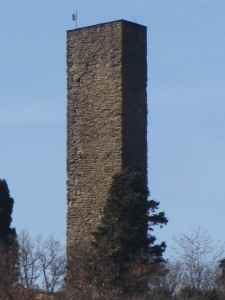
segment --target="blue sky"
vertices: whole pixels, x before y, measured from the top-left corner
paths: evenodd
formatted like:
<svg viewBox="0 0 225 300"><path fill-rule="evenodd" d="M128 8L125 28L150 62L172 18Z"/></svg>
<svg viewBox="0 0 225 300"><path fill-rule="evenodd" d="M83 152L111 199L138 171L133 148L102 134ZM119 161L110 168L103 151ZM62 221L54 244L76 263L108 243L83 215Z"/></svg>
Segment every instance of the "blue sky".
<svg viewBox="0 0 225 300"><path fill-rule="evenodd" d="M2 0L0 4L0 142L0 178L6 179L15 202L13 217L13 224L18 232L22 229L28 229L31 235L54 233L64 244L65 240L66 206L66 31L75 27L71 17L73 12L78 11L78 27L120 19L125 19L148 26L148 95L149 115L148 132L149 166L149 185L151 197L161 202L160 208L165 211L169 220L168 226L156 233L171 246L173 235L190 232L191 228L201 227L208 230L213 239L225 242L224 230L225 198L225 39L225 0L122 0L88 0Z"/></svg>

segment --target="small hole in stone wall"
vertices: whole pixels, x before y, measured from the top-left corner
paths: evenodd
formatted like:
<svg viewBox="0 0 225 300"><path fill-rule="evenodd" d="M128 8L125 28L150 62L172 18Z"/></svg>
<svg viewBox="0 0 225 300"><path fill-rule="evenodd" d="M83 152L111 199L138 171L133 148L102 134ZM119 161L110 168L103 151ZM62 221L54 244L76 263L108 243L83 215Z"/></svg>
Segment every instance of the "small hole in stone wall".
<svg viewBox="0 0 225 300"><path fill-rule="evenodd" d="M80 78L78 78L77 81L77 83L80 83Z"/></svg>

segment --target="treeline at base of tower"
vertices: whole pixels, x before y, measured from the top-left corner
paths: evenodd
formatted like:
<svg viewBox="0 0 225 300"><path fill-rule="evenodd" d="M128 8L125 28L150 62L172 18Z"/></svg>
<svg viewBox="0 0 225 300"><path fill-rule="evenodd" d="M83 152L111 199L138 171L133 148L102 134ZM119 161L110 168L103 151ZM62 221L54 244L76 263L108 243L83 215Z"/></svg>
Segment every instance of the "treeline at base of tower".
<svg viewBox="0 0 225 300"><path fill-rule="evenodd" d="M65 268L66 256L63 247L55 237L51 236L45 240L39 237L31 238L26 230L17 235L16 230L10 227L14 201L10 196L9 190L5 180L0 180L0 299L5 300L108 300L114 299L147 300L181 300L185 299L200 300L225 300L225 247L219 243L214 243L208 233L201 228L194 230L189 234L181 234L176 237L173 253L165 259L165 243L156 243L154 231L154 226L167 224L167 220L163 212L157 213L159 203L153 200L147 201L148 191L142 182L138 173L132 173L127 169L116 175L110 189L101 224L93 234L92 247L81 244L74 245L73 253L68 254L67 273Z"/></svg>

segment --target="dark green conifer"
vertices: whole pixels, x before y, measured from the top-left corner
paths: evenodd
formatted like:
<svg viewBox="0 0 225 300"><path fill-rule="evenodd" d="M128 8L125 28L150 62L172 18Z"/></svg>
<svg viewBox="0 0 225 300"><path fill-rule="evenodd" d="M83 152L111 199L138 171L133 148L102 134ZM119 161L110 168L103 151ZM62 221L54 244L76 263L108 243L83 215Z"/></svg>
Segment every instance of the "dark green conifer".
<svg viewBox="0 0 225 300"><path fill-rule="evenodd" d="M12 217L11 217L13 209L14 200L10 196L8 186L5 180L0 180L0 288L0 299L9 299L9 294L11 295L14 288L14 285L17 279L17 270L16 266L18 249L17 237L15 229L10 227L12 221Z"/></svg>
<svg viewBox="0 0 225 300"><path fill-rule="evenodd" d="M0 180L0 240L7 242L11 237L16 235L15 229L10 228L10 226L12 221L12 217L11 217L13 209L14 200L10 196L9 190L7 185L6 180Z"/></svg>
<svg viewBox="0 0 225 300"><path fill-rule="evenodd" d="M168 222L164 212L156 213L159 203L153 200L148 200L149 193L147 188L143 183L141 175L138 173L132 172L128 169L124 169L121 173L115 175L104 210L102 221L94 235L95 239L94 245L100 258L103 272L110 269L112 281L119 282L123 285L123 281L130 270L130 266L136 264L136 271L140 266L149 269L152 264L163 262L163 253L166 247L166 243L156 244L156 237L152 234L154 226L158 225L161 227ZM114 276L111 272L115 272Z"/></svg>

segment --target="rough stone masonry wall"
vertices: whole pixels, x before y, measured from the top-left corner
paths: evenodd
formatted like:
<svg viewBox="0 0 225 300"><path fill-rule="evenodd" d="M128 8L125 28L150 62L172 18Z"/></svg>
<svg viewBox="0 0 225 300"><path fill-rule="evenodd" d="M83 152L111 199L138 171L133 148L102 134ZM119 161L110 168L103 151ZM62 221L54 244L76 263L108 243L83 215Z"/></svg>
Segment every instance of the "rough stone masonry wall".
<svg viewBox="0 0 225 300"><path fill-rule="evenodd" d="M68 100L67 109L67 199L68 203L67 218L67 250L76 242L90 241L93 232L100 223L103 209L112 180L113 175L118 172L125 166L130 166L135 170L143 172L146 180L147 147L146 142L146 27L122 20L69 31L67 35L67 96ZM127 67L134 74L127 78L127 72L122 69ZM123 36L127 34L127 39ZM137 56L145 55L141 58Z"/></svg>

